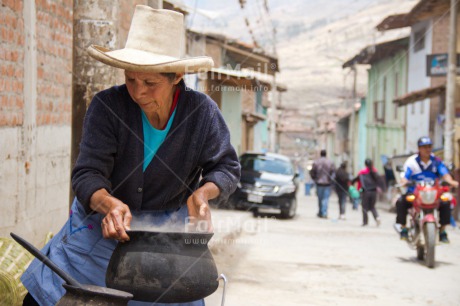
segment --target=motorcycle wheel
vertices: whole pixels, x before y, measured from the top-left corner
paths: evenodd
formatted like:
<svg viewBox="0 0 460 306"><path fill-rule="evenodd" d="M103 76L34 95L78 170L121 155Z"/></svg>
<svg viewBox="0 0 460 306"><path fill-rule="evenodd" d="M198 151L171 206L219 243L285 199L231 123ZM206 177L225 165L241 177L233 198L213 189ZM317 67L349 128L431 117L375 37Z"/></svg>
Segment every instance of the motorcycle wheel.
<svg viewBox="0 0 460 306"><path fill-rule="evenodd" d="M435 254L436 232L436 225L433 223L426 223L424 228L425 240L425 262L426 266L430 268L434 268L435 264Z"/></svg>

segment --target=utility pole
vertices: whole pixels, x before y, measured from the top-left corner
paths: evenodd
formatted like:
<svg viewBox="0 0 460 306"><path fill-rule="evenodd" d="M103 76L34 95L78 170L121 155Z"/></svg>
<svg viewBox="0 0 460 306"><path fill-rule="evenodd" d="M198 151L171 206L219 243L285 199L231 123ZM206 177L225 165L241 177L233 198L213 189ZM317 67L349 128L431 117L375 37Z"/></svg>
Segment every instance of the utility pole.
<svg viewBox="0 0 460 306"><path fill-rule="evenodd" d="M355 156L354 147L354 139L355 139L354 135L355 131L354 132L355 122L355 106L357 94L356 95L357 78L357 74L356 63L353 63L352 69L353 73L353 84L352 97L350 105L351 112L349 124L349 144L350 164L350 168L353 174L354 172L355 174L354 163Z"/></svg>
<svg viewBox="0 0 460 306"><path fill-rule="evenodd" d="M276 118L277 114L276 103L276 76L274 73L273 77L272 88L270 106L270 151L272 152L276 152L277 148L276 143Z"/></svg>
<svg viewBox="0 0 460 306"><path fill-rule="evenodd" d="M277 152L277 142L276 120L277 115L276 100L276 94L277 90L276 77L276 73L277 67L270 63L270 67L273 71L272 89L272 93L270 107L270 152ZM275 58L277 57L276 40L276 30L277 29L273 28L273 50Z"/></svg>
<svg viewBox="0 0 460 306"><path fill-rule="evenodd" d="M447 89L445 115L444 146L444 160L447 165L453 164L454 148L454 125L455 117L454 113L455 109L455 93L456 81L457 59L456 37L457 31L456 32L457 22L457 7L456 2L459 0L451 0L450 19L449 47L448 54L448 64Z"/></svg>
<svg viewBox="0 0 460 306"><path fill-rule="evenodd" d="M73 22L74 26L73 33L73 57L72 80L72 116L71 149L71 169L73 169L76 160L79 153L79 149L82 133L83 120L87 109L94 95L99 91L108 87L116 83L116 69L90 58L86 50L90 44L102 44L107 41L113 42L113 46L105 46L115 48L119 47L117 39L118 35L118 20L120 4L118 0L110 2L110 6L106 1L93 1L85 0L83 1L74 1L73 12ZM72 187L70 190L70 204L72 203L73 197Z"/></svg>

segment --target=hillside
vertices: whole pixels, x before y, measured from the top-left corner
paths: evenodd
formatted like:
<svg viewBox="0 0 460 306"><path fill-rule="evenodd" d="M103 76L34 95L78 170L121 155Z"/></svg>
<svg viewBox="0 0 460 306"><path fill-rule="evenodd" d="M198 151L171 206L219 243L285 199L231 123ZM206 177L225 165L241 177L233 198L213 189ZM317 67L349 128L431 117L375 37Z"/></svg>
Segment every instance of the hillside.
<svg viewBox="0 0 460 306"><path fill-rule="evenodd" d="M402 37L409 35L409 29L396 30L383 33L376 31L375 26L387 16L395 13L408 11L417 2L413 1L399 1L389 0L370 3L357 11L340 16L332 19L333 13L325 17L320 16L315 19L304 21L304 30L293 36L281 36L279 40L278 49L281 71L279 79L287 85L289 89L285 96L284 102L289 106L302 108L311 104L338 105L351 96L352 80L352 75L348 69L342 70L342 64L357 54L360 50L369 45ZM367 86L367 81L366 67L360 67L358 78L358 93L364 96ZM284 14L281 12L274 16L274 20L285 18Z"/></svg>
<svg viewBox="0 0 460 306"><path fill-rule="evenodd" d="M195 11L188 19L188 26L198 31L223 33L230 37L249 43L254 42L250 34L249 29L253 32L253 36L258 44L269 53L274 53L273 44L272 23L276 29L276 49L281 72L277 79L289 87L282 101L289 108L308 108L314 105L330 106L344 105L344 101L351 96L352 76L348 70L342 70L342 64L366 46L379 42L391 40L408 35L409 29L400 30L383 33L376 31L375 26L388 15L409 11L417 2L416 0L292 0L288 2L281 0L268 1L268 11L264 0L247 0L242 10L238 1L185 0L181 2ZM358 93L365 95L367 77L364 66L359 70L358 81ZM249 23L249 28L245 23L246 18Z"/></svg>

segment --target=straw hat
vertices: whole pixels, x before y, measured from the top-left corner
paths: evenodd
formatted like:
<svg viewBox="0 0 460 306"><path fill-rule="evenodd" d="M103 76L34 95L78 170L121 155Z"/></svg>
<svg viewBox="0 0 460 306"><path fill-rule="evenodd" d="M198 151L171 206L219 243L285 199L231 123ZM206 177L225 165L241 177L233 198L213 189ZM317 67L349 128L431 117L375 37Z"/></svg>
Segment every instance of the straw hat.
<svg viewBox="0 0 460 306"><path fill-rule="evenodd" d="M137 72L174 73L188 73L203 72L211 69L214 64L212 58L205 56L186 58L181 54L181 43L184 38L184 18L183 14L170 10L154 9L148 6L141 5L137 5L132 20L126 43L125 48L117 50L110 50L101 46L91 45L87 50L90 56L101 62L114 67Z"/></svg>

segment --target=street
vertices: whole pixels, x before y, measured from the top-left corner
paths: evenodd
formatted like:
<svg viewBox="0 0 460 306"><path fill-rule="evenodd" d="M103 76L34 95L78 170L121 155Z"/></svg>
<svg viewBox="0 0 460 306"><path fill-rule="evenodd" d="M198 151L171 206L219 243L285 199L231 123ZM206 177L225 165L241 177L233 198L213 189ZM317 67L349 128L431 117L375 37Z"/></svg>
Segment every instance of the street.
<svg viewBox="0 0 460 306"><path fill-rule="evenodd" d="M389 213L384 205L377 206L382 220L382 225L378 228L370 213L369 227L362 227L362 211L352 211L350 202L347 206L347 220L337 220L338 214L337 196L333 192L329 204L329 220L316 218L317 206L316 195L304 196L301 189L298 195L298 215L292 220L281 220L268 217L258 220L258 228L254 228L255 221L251 216L244 220L251 223L235 240L216 242L226 244L213 253L219 272L225 274L229 281L227 289L225 306L256 305L460 305L460 299L460 231L449 226L448 231L451 243L447 245L437 245L436 250L436 265L434 269L429 269L416 259L416 251L410 249L406 243L401 241L393 228L395 214ZM220 305L222 282L217 292L206 299L207 305Z"/></svg>

